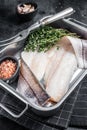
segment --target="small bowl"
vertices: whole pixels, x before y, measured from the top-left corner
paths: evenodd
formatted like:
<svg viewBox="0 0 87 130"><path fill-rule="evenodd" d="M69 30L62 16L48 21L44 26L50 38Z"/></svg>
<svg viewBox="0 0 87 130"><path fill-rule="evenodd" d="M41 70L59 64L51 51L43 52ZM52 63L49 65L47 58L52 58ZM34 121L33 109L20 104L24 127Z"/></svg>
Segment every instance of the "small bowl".
<svg viewBox="0 0 87 130"><path fill-rule="evenodd" d="M19 68L19 63L17 59L14 57L10 56L6 56L0 59L0 64L5 61L9 60L11 62L12 60L12 63L16 63L16 67L15 72L10 76L12 77L6 78L1 78L1 79L9 84L13 83L17 78L19 74L19 70L20 66Z"/></svg>
<svg viewBox="0 0 87 130"><path fill-rule="evenodd" d="M33 19L37 12L37 4L33 2L29 2L25 3L22 3L17 5L17 9L16 7L18 17L23 21L24 21L28 20L26 21ZM29 10L28 6L29 8L29 4L33 9L34 10L28 11ZM24 8L27 7L27 9ZM25 10L24 11L24 9L25 9ZM26 12L26 10L27 10L27 11Z"/></svg>

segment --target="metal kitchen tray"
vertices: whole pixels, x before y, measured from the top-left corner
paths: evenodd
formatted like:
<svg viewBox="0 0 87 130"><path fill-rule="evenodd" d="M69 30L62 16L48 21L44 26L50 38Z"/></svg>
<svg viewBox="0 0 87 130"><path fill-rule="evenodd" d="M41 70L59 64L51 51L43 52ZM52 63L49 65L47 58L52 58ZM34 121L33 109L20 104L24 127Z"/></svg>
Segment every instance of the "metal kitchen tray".
<svg viewBox="0 0 87 130"><path fill-rule="evenodd" d="M2 108L11 115L16 118L18 118L24 114L24 113L28 108L35 112L37 114L41 116L48 116L52 115L56 112L57 112L62 103L66 100L66 99L73 91L79 83L87 73L87 70L85 69L80 69L78 68L74 74L70 82L69 88L65 95L62 98L57 104L51 107L46 108L35 105L34 105L31 103L24 97L9 85L1 80L0 81L0 87L11 94L17 98L25 104L25 106L24 110L21 111L21 113L17 114L14 113L5 106L4 105L0 103L0 107ZM60 21L53 22L52 25L49 26L52 26L65 28L71 31L72 32L79 34L81 36L83 37L81 38L87 39L87 26L84 24L74 19L70 18L66 19L62 19L61 23ZM19 57L20 53L20 52L19 52L15 55L18 59L20 56ZM11 49L13 48L9 48L9 50L7 46L7 50L9 51L13 50ZM4 49L5 51L2 52L4 52L5 55L5 52L6 50ZM15 42L15 39L14 40ZM17 46L17 43L16 44ZM23 49L23 46L22 47Z"/></svg>

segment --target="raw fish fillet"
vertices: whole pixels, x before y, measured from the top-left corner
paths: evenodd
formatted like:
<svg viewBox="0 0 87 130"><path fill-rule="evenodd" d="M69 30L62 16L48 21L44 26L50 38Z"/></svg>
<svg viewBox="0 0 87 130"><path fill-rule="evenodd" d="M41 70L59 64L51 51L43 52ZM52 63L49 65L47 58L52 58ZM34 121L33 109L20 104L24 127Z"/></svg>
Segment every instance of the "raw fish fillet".
<svg viewBox="0 0 87 130"><path fill-rule="evenodd" d="M50 97L49 96L46 92L41 86L41 85L38 81L37 79L31 71L29 67L24 60L25 57L21 57L21 67L20 71L22 75L25 79L27 83L30 87L33 92L38 100L39 104L42 105L47 101L48 101Z"/></svg>
<svg viewBox="0 0 87 130"><path fill-rule="evenodd" d="M21 53L22 64L21 68L21 72L22 74L25 78L35 95L38 100L41 104L49 99L49 95L50 97L50 99L55 102L59 102L64 95L67 91L69 88L69 84L72 77L77 68L77 63L79 63L80 63L80 60L77 62L78 56L78 52L79 52L78 48L78 44L77 43L75 44L73 43L72 45L71 41L73 41L77 38L66 37L68 36L64 37L63 37L56 45L46 52L40 52L34 51L36 52L29 51L31 52L25 52L25 51ZM42 89L37 89L41 87L40 86L36 87L37 82L32 75L32 78L30 72L32 72L36 77L38 81L41 81L43 79L45 87L47 94L45 92L45 95L43 94ZM59 49L57 49L57 46L59 46ZM86 52L86 49L83 50ZM79 48L81 48L80 46L79 44ZM81 59L82 61L82 56ZM81 52L82 54L82 51ZM80 56L79 58L80 59ZM33 78L33 81L32 79Z"/></svg>
<svg viewBox="0 0 87 130"><path fill-rule="evenodd" d="M36 97L35 96L35 95L27 82L21 73L20 74L18 82L17 89L16 90L22 94L29 102L33 103L38 104L38 101Z"/></svg>
<svg viewBox="0 0 87 130"><path fill-rule="evenodd" d="M58 50L56 49L55 53L52 55L51 56L49 60L48 65L47 65L44 77L45 84L47 83L45 82L49 80L51 75L53 75L53 74L56 69L56 68L60 62L65 53L65 52L64 48L59 47L61 48Z"/></svg>
<svg viewBox="0 0 87 130"><path fill-rule="evenodd" d="M29 67L34 74L37 78L39 81L43 78L46 67L48 62L48 58L46 53L42 52L38 53L39 52L22 52L21 56L23 57L24 61Z"/></svg>
<svg viewBox="0 0 87 130"><path fill-rule="evenodd" d="M55 54L53 58L51 62L50 60L50 68L48 65L48 67L45 74L45 82L46 84L45 83L47 93L50 95L53 101L58 102L64 95L67 91L68 90L70 81L74 73L77 68L77 61L75 56L74 51L71 44L69 44L69 42L66 38L65 36L65 38L61 40L61 46L58 52L56 52L56 56ZM62 40L64 40L63 42L62 44Z"/></svg>

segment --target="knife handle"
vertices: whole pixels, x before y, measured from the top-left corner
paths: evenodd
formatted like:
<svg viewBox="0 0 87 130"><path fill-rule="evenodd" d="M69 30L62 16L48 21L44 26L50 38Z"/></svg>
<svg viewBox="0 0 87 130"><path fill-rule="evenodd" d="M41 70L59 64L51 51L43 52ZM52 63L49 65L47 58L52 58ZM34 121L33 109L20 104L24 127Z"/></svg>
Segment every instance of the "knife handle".
<svg viewBox="0 0 87 130"><path fill-rule="evenodd" d="M41 25L46 25L58 20L59 20L70 15L75 12L73 8L71 7L68 8L56 14L51 16L51 17L44 19L43 20L42 22L41 20Z"/></svg>

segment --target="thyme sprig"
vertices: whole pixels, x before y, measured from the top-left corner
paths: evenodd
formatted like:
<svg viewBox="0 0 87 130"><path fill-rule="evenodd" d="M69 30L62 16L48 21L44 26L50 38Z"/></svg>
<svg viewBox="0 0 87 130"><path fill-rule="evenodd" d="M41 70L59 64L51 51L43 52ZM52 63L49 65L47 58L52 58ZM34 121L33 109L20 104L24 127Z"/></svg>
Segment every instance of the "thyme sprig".
<svg viewBox="0 0 87 130"><path fill-rule="evenodd" d="M74 33L72 33L65 29L61 29L60 27L60 29L56 29L52 27L46 26L44 27L42 27L35 31L30 34L26 42L26 45L24 49L26 51L30 51L30 50L34 51L37 50L38 52L50 50L49 49L56 44L56 42L57 42L64 36L76 36L76 34Z"/></svg>

